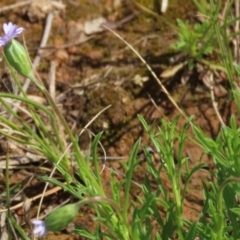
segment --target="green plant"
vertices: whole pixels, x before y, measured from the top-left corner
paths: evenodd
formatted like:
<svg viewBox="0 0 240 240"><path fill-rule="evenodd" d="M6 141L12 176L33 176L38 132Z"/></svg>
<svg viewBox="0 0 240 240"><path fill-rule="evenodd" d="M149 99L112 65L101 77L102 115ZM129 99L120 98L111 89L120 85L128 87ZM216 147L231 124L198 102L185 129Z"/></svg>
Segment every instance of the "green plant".
<svg viewBox="0 0 240 240"><path fill-rule="evenodd" d="M210 23L207 19L202 23L196 23L192 26L186 21L180 20L182 19L177 19L178 28L177 26L176 29L178 36L178 41L170 46L175 51L180 52L185 54L190 58L189 63L190 68L192 68L195 61L201 61L204 56L207 55L212 54L215 48L215 42L216 40L214 36L214 32L211 27Z"/></svg>
<svg viewBox="0 0 240 240"><path fill-rule="evenodd" d="M171 45L171 47L175 50L186 54L195 59L199 61L203 56L205 54L210 54L213 52L214 48L213 41L214 41L213 36L210 36L214 34L213 33L209 34L210 28L210 24L208 20L207 20L202 23L196 23L192 26L186 21L180 20L182 19L177 19L178 28L177 29L177 33L179 38L177 42Z"/></svg>
<svg viewBox="0 0 240 240"><path fill-rule="evenodd" d="M107 196L102 181L101 171L99 166L98 149L102 133L98 133L93 140L91 152L92 162L89 156L83 157L78 144L78 136L73 134L66 121L42 83L36 80L24 48L10 39L19 33L15 25L9 24L4 28L6 36L0 38L0 45L4 47L4 56L13 77L21 92L21 96L8 93L0 93L0 102L7 112L13 116L14 121L10 121L5 115L0 116L0 133L6 137L39 153L57 169L62 179L55 178L53 174L49 176L39 176L40 180L60 187L76 199L76 203L68 204L50 212L43 221L37 220L32 221L36 227L33 233L43 236L49 231L60 231L79 214L83 205L88 204L95 213L95 229L91 231L77 223L73 232L79 236L94 240L103 239L137 240L154 239L182 239L186 240L199 239L215 240L224 239L240 239L239 220L240 210L238 200L240 193L239 180L240 170L240 129L234 115L229 120L229 124L222 127L215 138L208 136L196 123L193 117L188 117L180 130L178 127L179 115L170 120L162 119L154 125L149 125L142 115L138 116L144 130L148 135L152 145L161 160L159 164L155 162L147 147L144 147L145 163L144 179L142 183L137 183L133 181L134 172L139 164L143 164L143 160L138 157L138 152L141 145L141 138L132 147L128 162L122 162L123 172L123 177L122 181L117 180L115 171L111 169L111 178L110 182L111 194ZM178 19L179 29L179 42L173 45L174 49L190 56L190 66L196 61L202 61L205 55L210 54L216 50L215 39L223 56L223 63L228 75L232 93L236 101L240 94L234 83L234 69L239 73L239 67L233 64L227 29L229 25L228 20L224 20L224 24L219 25L218 18L220 3L216 4L211 0L210 7L206 10L206 2L202 1L203 5L195 1L199 8L204 14L209 13L209 17L201 24L195 24L193 28L187 23ZM183 206L187 191L193 174L206 168L205 164L200 164L190 167L189 158L184 155L186 139L190 140L202 147L203 151L214 160L214 171L207 170L213 178L207 182L203 182L203 189L204 197L199 219L194 222L184 219ZM30 99L22 87L15 70L20 74L29 77L47 101L47 106L38 103ZM8 156L6 156L6 174L7 218L9 222L22 238L28 240L28 236L9 211L11 194L20 184L10 189L9 182ZM20 109L14 110L13 104L9 99L19 102L25 106L24 111ZM132 198L130 193L134 183L140 190L140 194ZM70 165L71 160L76 163L75 176L71 170ZM26 113L32 121L32 126L21 116ZM191 126L195 140L189 138L188 131ZM166 179L170 186L170 190L162 179L162 174L166 174ZM22 66L19 56L25 61ZM9 236L14 235L9 227ZM14 26L14 31L8 31Z"/></svg>

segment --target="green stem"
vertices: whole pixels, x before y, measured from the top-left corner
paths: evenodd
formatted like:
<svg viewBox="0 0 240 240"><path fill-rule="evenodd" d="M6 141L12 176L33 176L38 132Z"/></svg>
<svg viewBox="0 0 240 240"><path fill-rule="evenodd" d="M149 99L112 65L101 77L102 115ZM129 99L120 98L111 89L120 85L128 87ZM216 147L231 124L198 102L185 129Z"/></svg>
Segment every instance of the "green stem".
<svg viewBox="0 0 240 240"><path fill-rule="evenodd" d="M175 200L176 206L176 213L175 217L178 229L178 235L179 239L184 239L182 233L183 226L182 219L182 205L181 201L180 190L179 191L180 186L177 185L177 182L175 177L173 177L172 180L172 184L173 192Z"/></svg>
<svg viewBox="0 0 240 240"><path fill-rule="evenodd" d="M122 221L123 222L128 223L128 221L125 217L123 211L117 203L111 199L105 197L101 197L97 196L95 197L89 197L83 200L79 201L79 206L81 206L88 203L92 203L97 202L102 203L100 202L105 202L112 206L116 211L119 217ZM121 232L124 238L124 240L128 240L130 239L129 234L128 227L125 223L125 226L120 226L122 227L122 231ZM112 215L113 218L116 215Z"/></svg>
<svg viewBox="0 0 240 240"><path fill-rule="evenodd" d="M35 79L31 79L37 86L45 96L47 99L50 105L53 109L55 113L59 119L62 124L72 143L76 152L76 155L79 157L81 165L81 171L83 171L86 175L88 179L91 183L91 185L95 188L99 195L100 195L103 197L105 197L105 195L104 191L97 182L95 178L89 168L86 162L83 158L80 149L76 140L72 133L72 132L67 123L65 119L59 110L54 101L46 89L46 88L39 84L37 80Z"/></svg>
<svg viewBox="0 0 240 240"><path fill-rule="evenodd" d="M221 32L218 20L218 15L221 4L222 1L217 1L217 6L214 2L214 0L210 0L210 4L212 12L212 19L211 17L212 22L217 38L222 55L222 60L226 69L226 73L227 73L230 85L232 90L236 89L235 88L233 74L234 73L233 64L232 54L230 49L229 46L229 42L227 34L226 34L226 29L223 29L225 32L223 31ZM238 104L239 100L237 96L234 93L233 96L239 112L240 112L240 105Z"/></svg>
<svg viewBox="0 0 240 240"><path fill-rule="evenodd" d="M97 192L101 197L101 199L105 198L105 201L107 201L112 204L114 204L114 207L119 209L119 208L115 202L109 199L107 199L104 191L102 187L99 185L94 176L90 170L89 167L86 162L83 158L78 143L74 137L65 119L61 113L60 112L53 100L49 94L46 90L47 89L42 89L44 94L57 115L62 123L70 139L74 146L76 153L79 158L81 165L81 171L83 171L86 176L91 183L92 187L93 185L94 187ZM126 225L129 222L125 220L125 225L121 226L123 235L125 240L129 240L128 226ZM119 221L115 215L112 215L111 219L113 223L113 224L116 228L119 225ZM93 200L94 198L95 197L91 198ZM96 196L95 199L96 200Z"/></svg>
<svg viewBox="0 0 240 240"><path fill-rule="evenodd" d="M240 178L230 178L226 180L225 180L220 187L217 196L217 214L216 221L217 219L216 226L216 232L217 236L216 239L220 239L218 240L224 239L223 234L223 226L224 218L222 202L223 201L222 198L224 188L230 183L233 183L240 182Z"/></svg>

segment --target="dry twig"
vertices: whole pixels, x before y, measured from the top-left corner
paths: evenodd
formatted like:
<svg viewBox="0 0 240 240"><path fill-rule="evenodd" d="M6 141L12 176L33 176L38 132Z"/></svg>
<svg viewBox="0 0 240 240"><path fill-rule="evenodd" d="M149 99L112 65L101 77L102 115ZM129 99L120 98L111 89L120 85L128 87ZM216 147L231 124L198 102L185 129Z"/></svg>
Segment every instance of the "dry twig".
<svg viewBox="0 0 240 240"><path fill-rule="evenodd" d="M78 135L79 136L90 126L93 121L95 121L95 119L98 119L96 118L110 107L112 106L110 105L106 107L93 117L85 126L80 132ZM72 143L70 143L63 154L62 155L61 157L55 165L55 166L52 171L50 175L49 174L50 179L54 174L57 168L56 167L61 161L65 155L69 150L72 146ZM46 183L46 184L43 191L42 196L40 200L37 214L37 218L39 217L42 204L43 200L44 197L48 187L49 183Z"/></svg>
<svg viewBox="0 0 240 240"><path fill-rule="evenodd" d="M56 84L56 65L55 61L51 61L50 65L49 76L49 93L53 100L55 100L55 96Z"/></svg>
<svg viewBox="0 0 240 240"><path fill-rule="evenodd" d="M138 57L147 68L153 77L157 82L160 86L162 90L166 95L172 103L181 114L183 116L187 119L188 119L188 117L182 109L181 109L173 98L163 84L149 65L145 60L137 51L134 47L133 47L125 40L118 34L110 28L106 27L108 26L103 25L103 27L104 27L114 34L116 36L130 48ZM190 124L192 124L191 121Z"/></svg>
<svg viewBox="0 0 240 240"><path fill-rule="evenodd" d="M211 73L210 76L210 88L211 98L213 106L213 107L218 118L222 126L225 126L225 124L220 114L218 109L218 105L215 99L213 88L214 81L213 80L213 73Z"/></svg>
<svg viewBox="0 0 240 240"><path fill-rule="evenodd" d="M29 4L33 2L35 0L26 0L28 1L24 1L10 5L0 8L0 13L2 13L2 12L10 10L16 8L24 6Z"/></svg>

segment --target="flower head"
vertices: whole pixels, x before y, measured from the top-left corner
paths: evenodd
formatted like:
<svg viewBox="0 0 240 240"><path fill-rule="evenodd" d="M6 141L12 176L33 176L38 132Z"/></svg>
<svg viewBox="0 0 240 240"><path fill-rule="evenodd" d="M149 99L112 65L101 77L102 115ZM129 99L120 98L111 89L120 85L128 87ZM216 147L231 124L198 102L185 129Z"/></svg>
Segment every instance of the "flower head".
<svg viewBox="0 0 240 240"><path fill-rule="evenodd" d="M32 80L34 79L34 75L32 69L31 63L30 63L28 55L24 47L16 40L14 38L21 33L24 29L25 28L23 28L9 22L10 23L5 23L3 24L3 28L5 35L2 37L0 37L0 47L4 46L3 47L3 50L5 57L10 65L12 67L20 74Z"/></svg>
<svg viewBox="0 0 240 240"><path fill-rule="evenodd" d="M75 218L79 211L81 204L81 202L76 202L78 203L69 204L65 205L54 210L46 216L45 221L45 225L48 231L53 231L53 232L62 230L64 228Z"/></svg>
<svg viewBox="0 0 240 240"><path fill-rule="evenodd" d="M34 79L34 77L31 64L27 53L25 49L17 40L13 39L7 43L3 48L4 51L3 51L8 62L17 72L23 76L28 78L32 80Z"/></svg>
<svg viewBox="0 0 240 240"><path fill-rule="evenodd" d="M5 45L11 40L21 33L25 29L21 27L17 27L17 25L13 24L10 22L9 23L5 23L3 24L3 28L5 35L2 37L0 37L0 47Z"/></svg>
<svg viewBox="0 0 240 240"><path fill-rule="evenodd" d="M40 237L44 237L46 235L47 231L47 229L45 225L45 222L41 220L31 220L31 221L34 226L33 234L38 236Z"/></svg>

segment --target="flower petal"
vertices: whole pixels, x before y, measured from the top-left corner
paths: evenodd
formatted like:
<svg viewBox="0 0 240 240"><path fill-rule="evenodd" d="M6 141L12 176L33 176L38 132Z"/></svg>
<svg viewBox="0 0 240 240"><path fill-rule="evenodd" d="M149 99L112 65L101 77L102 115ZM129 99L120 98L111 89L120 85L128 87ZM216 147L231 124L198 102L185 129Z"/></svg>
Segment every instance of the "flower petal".
<svg viewBox="0 0 240 240"><path fill-rule="evenodd" d="M35 220L31 220L31 223L34 225L41 225L45 222L44 221L36 219Z"/></svg>
<svg viewBox="0 0 240 240"><path fill-rule="evenodd" d="M31 220L31 221L34 226L33 234L38 236L40 237L44 237L46 235L47 231L45 224L45 222L41 220Z"/></svg>
<svg viewBox="0 0 240 240"><path fill-rule="evenodd" d="M4 33L7 34L8 34L9 31L12 27L13 25L10 21L8 24L6 23L3 24Z"/></svg>
<svg viewBox="0 0 240 240"><path fill-rule="evenodd" d="M4 23L3 25L3 29L5 34L2 38L1 36L1 44L0 46L6 45L6 44L18 35L25 29L21 27L16 27L18 26L10 22L8 23Z"/></svg>
<svg viewBox="0 0 240 240"><path fill-rule="evenodd" d="M16 33L17 35L23 32L24 28L20 27L16 29Z"/></svg>
<svg viewBox="0 0 240 240"><path fill-rule="evenodd" d="M33 233L34 235L43 236L46 234L45 228L41 226L37 226L39 227L35 227Z"/></svg>
<svg viewBox="0 0 240 240"><path fill-rule="evenodd" d="M0 38L0 47L5 45L5 42L3 38L1 36Z"/></svg>

